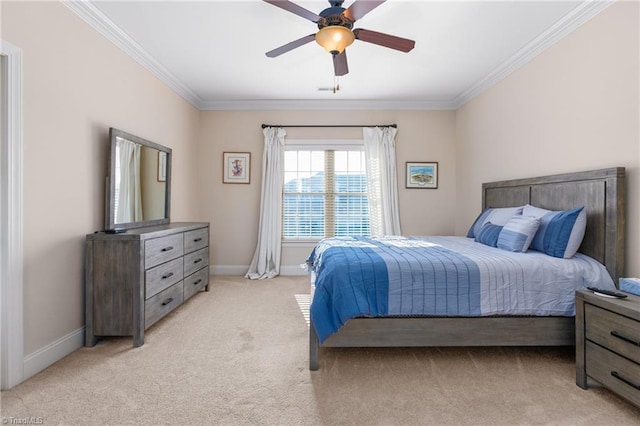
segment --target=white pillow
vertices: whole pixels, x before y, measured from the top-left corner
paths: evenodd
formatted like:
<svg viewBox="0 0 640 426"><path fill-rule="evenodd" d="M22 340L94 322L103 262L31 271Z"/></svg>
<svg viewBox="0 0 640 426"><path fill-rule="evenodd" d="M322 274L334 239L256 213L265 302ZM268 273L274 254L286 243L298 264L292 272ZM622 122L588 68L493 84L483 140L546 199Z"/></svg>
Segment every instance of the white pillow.
<svg viewBox="0 0 640 426"><path fill-rule="evenodd" d="M540 219L528 216L520 215L515 215L505 224L499 235L497 243L497 247L504 250L515 252L526 252L528 249L536 233L540 224Z"/></svg>
<svg viewBox="0 0 640 426"><path fill-rule="evenodd" d="M475 220L468 232L467 237L474 238L479 235L482 226L488 222L491 222L492 224L502 226L506 224L512 216L522 214L523 206L520 207L486 208Z"/></svg>

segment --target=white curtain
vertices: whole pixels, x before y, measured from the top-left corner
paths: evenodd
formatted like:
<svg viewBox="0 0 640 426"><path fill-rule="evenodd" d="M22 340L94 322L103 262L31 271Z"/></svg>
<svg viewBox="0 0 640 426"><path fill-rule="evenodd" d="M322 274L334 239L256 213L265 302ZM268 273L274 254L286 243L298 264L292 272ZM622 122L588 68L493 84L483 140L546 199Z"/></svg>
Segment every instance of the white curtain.
<svg viewBox="0 0 640 426"><path fill-rule="evenodd" d="M397 129L392 127L376 128L363 128L366 167L371 231L371 236L396 235L401 235L399 215L395 147L395 136Z"/></svg>
<svg viewBox="0 0 640 426"><path fill-rule="evenodd" d="M117 144L119 167L119 186L116 216L116 223L126 223L143 220L142 204L141 197L140 161L141 149L140 145L124 139L118 138Z"/></svg>
<svg viewBox="0 0 640 426"><path fill-rule="evenodd" d="M258 242L253 259L245 278L256 279L273 278L279 274L281 251L281 215L285 144L284 140L286 133L282 128L270 128L263 129L265 146L264 148L262 170L262 184L260 214Z"/></svg>

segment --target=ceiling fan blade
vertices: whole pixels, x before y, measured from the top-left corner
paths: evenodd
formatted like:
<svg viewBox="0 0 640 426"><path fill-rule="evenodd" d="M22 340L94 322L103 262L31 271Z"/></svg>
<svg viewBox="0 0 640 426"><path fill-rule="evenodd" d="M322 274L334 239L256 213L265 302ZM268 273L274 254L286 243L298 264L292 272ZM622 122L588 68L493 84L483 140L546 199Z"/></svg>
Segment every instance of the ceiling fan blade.
<svg viewBox="0 0 640 426"><path fill-rule="evenodd" d="M344 15L349 19L354 22L359 19L381 4L385 2L385 0L356 0L348 9L344 11Z"/></svg>
<svg viewBox="0 0 640 426"><path fill-rule="evenodd" d="M298 5L287 0L262 0L264 1L285 10L316 23L320 20L320 16L315 13L308 10Z"/></svg>
<svg viewBox="0 0 640 426"><path fill-rule="evenodd" d="M353 32L355 35L356 39L404 52L410 52L415 46L415 41L387 34L364 29L354 29Z"/></svg>
<svg viewBox="0 0 640 426"><path fill-rule="evenodd" d="M315 40L315 34L311 34L286 44L270 51L266 53L266 56L271 58L276 57L296 48Z"/></svg>
<svg viewBox="0 0 640 426"><path fill-rule="evenodd" d="M347 62L346 49L341 53L333 56L333 62L334 66L335 76L342 76L348 74L349 71Z"/></svg>

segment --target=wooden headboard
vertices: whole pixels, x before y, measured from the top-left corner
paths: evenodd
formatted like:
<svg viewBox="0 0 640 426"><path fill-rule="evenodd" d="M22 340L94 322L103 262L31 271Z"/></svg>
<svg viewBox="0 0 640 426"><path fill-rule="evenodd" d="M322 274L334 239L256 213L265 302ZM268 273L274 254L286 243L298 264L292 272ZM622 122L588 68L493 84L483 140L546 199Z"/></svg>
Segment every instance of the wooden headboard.
<svg viewBox="0 0 640 426"><path fill-rule="evenodd" d="M625 200L625 167L612 168L590 171L485 183L482 186L482 201L483 209L487 207L500 207L519 206L527 204L551 210L563 210L584 206L587 214L587 225L585 235L579 252L589 256L604 264L617 286L619 277L623 276L624 262Z"/></svg>

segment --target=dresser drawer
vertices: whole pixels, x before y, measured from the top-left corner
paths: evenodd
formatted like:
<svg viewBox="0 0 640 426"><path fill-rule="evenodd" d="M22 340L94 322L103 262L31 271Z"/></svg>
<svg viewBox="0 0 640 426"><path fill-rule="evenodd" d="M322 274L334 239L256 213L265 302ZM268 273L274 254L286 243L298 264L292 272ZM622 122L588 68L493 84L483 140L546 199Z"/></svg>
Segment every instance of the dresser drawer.
<svg viewBox="0 0 640 426"><path fill-rule="evenodd" d="M145 299L147 299L176 283L182 280L184 267L182 257L165 263L145 271Z"/></svg>
<svg viewBox="0 0 640 426"><path fill-rule="evenodd" d="M605 386L637 405L640 405L640 365L616 354L592 342L586 341L586 363L587 375L591 377Z"/></svg>
<svg viewBox="0 0 640 426"><path fill-rule="evenodd" d="M209 282L209 268L204 268L191 275L185 278L183 282L184 294L184 301L196 293L204 288Z"/></svg>
<svg viewBox="0 0 640 426"><path fill-rule="evenodd" d="M589 304L585 304L585 321L586 339L590 340L610 349L640 364L640 322L635 320Z"/></svg>
<svg viewBox="0 0 640 426"><path fill-rule="evenodd" d="M177 283L152 297L145 302L145 328L149 327L182 303L183 299L183 281Z"/></svg>
<svg viewBox="0 0 640 426"><path fill-rule="evenodd" d="M152 267L183 255L184 251L183 243L184 239L184 233L174 234L163 237L149 240L145 242L145 269L148 269Z"/></svg>
<svg viewBox="0 0 640 426"><path fill-rule="evenodd" d="M207 246L207 248L201 249L195 252L188 254L184 256L184 276L190 275L200 269L209 265L209 250Z"/></svg>
<svg viewBox="0 0 640 426"><path fill-rule="evenodd" d="M184 232L184 252L189 253L205 247L209 247L209 228L201 228L195 230Z"/></svg>

